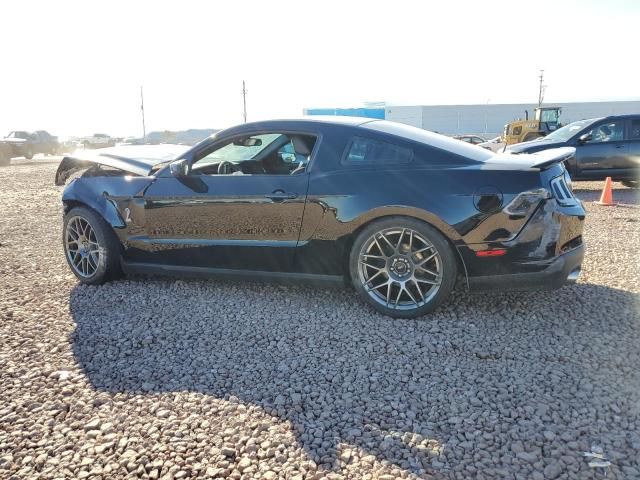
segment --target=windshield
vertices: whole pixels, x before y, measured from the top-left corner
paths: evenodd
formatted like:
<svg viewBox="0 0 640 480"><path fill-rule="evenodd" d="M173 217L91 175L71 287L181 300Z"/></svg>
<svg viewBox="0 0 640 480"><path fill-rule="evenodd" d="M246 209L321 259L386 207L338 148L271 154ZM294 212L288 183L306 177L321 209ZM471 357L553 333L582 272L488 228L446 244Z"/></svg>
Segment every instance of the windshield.
<svg viewBox="0 0 640 480"><path fill-rule="evenodd" d="M21 131L13 131L9 133L9 135L5 138L15 138L28 139L29 136L27 132Z"/></svg>
<svg viewBox="0 0 640 480"><path fill-rule="evenodd" d="M559 142L568 140L580 131L594 123L597 119L588 119L574 122L562 127L546 136L544 139Z"/></svg>
<svg viewBox="0 0 640 480"><path fill-rule="evenodd" d="M544 110L542 111L541 112L541 116L540 121L546 123L557 123L559 120L560 111L558 110Z"/></svg>
<svg viewBox="0 0 640 480"><path fill-rule="evenodd" d="M283 135L275 132L275 134L267 134L255 135L249 138L260 141L253 145L249 145L230 143L215 150L201 159L197 161L197 168L201 168L211 164L218 163L223 160L234 162L249 160L254 158L277 139Z"/></svg>

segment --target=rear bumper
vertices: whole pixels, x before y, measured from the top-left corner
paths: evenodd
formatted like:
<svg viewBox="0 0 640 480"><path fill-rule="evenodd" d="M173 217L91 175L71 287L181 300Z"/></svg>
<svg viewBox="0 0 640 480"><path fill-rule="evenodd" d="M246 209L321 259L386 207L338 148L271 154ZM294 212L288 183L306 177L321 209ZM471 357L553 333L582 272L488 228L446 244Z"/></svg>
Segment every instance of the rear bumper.
<svg viewBox="0 0 640 480"><path fill-rule="evenodd" d="M585 212L581 204L565 207L558 205L555 200L543 202L515 238L507 241L462 245L457 247L465 267L469 290L551 290L556 289L567 283L575 282L580 272L585 250L582 236L585 217ZM478 251L504 248L506 255L493 257L478 257Z"/></svg>
<svg viewBox="0 0 640 480"><path fill-rule="evenodd" d="M492 290L555 290L566 284L575 283L580 273L584 255L585 248L583 244L578 247L555 258L551 263L545 262L546 267L542 270L532 272L482 276L468 277L469 289L475 291Z"/></svg>

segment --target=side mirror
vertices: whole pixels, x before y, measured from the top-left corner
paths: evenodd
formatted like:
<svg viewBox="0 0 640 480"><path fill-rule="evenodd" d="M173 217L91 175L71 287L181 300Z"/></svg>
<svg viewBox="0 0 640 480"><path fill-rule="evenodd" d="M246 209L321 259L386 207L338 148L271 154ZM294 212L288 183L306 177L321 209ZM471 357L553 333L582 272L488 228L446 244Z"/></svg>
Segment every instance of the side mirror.
<svg viewBox="0 0 640 480"><path fill-rule="evenodd" d="M586 143L592 140L593 136L592 137L592 133L588 133L581 135L579 138L579 143L582 144Z"/></svg>
<svg viewBox="0 0 640 480"><path fill-rule="evenodd" d="M187 176L188 162L184 159L175 161L170 164L170 172L172 176L177 177L183 177Z"/></svg>

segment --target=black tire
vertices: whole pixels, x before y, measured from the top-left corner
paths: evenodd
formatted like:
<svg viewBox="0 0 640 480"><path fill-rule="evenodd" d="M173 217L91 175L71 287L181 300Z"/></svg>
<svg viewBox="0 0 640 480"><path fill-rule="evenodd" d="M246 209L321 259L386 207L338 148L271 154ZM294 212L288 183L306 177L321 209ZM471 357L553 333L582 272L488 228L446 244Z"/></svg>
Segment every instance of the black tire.
<svg viewBox="0 0 640 480"><path fill-rule="evenodd" d="M34 155L33 152L31 149L29 149L25 151L24 157L28 160L34 159L33 158Z"/></svg>
<svg viewBox="0 0 640 480"><path fill-rule="evenodd" d="M107 281L115 279L121 276L120 259L121 245L117 237L111 228L102 217L92 210L86 207L74 207L64 216L62 241L66 260L70 268L81 283L94 285L101 284ZM87 275L82 274L72 260L73 254L70 250L67 241L68 230L70 221L74 221L79 218L87 222L93 230L98 246L99 253L95 271Z"/></svg>
<svg viewBox="0 0 640 480"><path fill-rule="evenodd" d="M627 186L625 187L636 189L640 187L640 181L634 180L624 180L620 182L623 184L621 185Z"/></svg>
<svg viewBox="0 0 640 480"><path fill-rule="evenodd" d="M349 272L352 284L363 300L380 313L396 318L416 318L432 312L449 297L457 279L457 263L454 251L444 236L431 225L413 218L394 216L375 221L363 229L354 241L349 258ZM392 236L388 249L397 240L395 253L387 253L385 259L379 258L378 262L384 262L385 268L374 267L378 270L385 270L381 275L381 279L394 280L392 276L399 272L397 266L402 267L400 281L391 284L396 285L397 298L393 307L382 299L379 291L375 292L375 288L366 289L365 284L375 287L372 281L365 278L370 268L361 262L361 258L377 256L362 253L367 249L379 244L375 239L382 238L381 234ZM417 281L412 281L419 269L416 265L424 260L424 254L410 249L408 242L420 241L420 236L425 240L424 244L431 244L427 253L434 252L437 269L440 276L440 285L422 293ZM399 300L404 296L406 300L406 305L399 305ZM395 297L396 293L387 291L386 295ZM408 249L402 254L402 248ZM410 288L413 293L407 292ZM412 236L407 240L408 235Z"/></svg>

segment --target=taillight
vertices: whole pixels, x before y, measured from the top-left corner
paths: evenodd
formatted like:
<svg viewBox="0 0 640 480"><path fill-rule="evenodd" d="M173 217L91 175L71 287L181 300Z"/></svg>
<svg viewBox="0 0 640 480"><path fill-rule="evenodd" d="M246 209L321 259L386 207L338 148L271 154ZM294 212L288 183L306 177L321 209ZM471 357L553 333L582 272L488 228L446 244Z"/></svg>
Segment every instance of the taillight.
<svg viewBox="0 0 640 480"><path fill-rule="evenodd" d="M502 256L506 254L507 250L505 249L489 249L491 250L486 250L476 251L476 256L481 257L491 257Z"/></svg>
<svg viewBox="0 0 640 480"><path fill-rule="evenodd" d="M513 216L526 216L533 212L540 202L551 197L550 192L544 188L537 189L520 193L504 208L504 212Z"/></svg>
<svg viewBox="0 0 640 480"><path fill-rule="evenodd" d="M550 185L554 196L560 205L569 206L575 205L577 202L572 191L571 180L569 174L565 171L563 175L557 177L551 180Z"/></svg>

